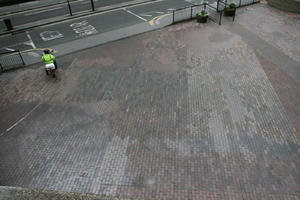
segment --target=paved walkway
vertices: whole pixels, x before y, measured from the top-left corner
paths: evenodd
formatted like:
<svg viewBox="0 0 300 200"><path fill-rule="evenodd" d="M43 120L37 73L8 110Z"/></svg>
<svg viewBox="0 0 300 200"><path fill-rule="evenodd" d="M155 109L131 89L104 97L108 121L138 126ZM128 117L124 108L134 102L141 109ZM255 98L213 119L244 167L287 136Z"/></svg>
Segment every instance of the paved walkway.
<svg viewBox="0 0 300 200"><path fill-rule="evenodd" d="M4 185L72 192L92 193L126 197L168 199L300 199L300 193L300 103L299 74L300 58L300 46L296 44L300 37L300 15L281 12L262 4L239 9L234 23L224 18L222 27L212 22L199 25L195 21L183 23L64 56L57 59L60 66L56 79L48 78L40 65L0 75L0 116L0 184Z"/></svg>

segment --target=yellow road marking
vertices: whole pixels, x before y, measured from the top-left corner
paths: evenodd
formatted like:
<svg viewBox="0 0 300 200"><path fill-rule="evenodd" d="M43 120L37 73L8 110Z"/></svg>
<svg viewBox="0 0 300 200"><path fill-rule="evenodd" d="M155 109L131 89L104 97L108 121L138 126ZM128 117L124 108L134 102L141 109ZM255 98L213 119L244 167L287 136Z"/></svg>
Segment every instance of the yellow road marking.
<svg viewBox="0 0 300 200"><path fill-rule="evenodd" d="M152 27L153 26L155 25L155 21L158 20L159 20L164 17L168 15L171 15L169 14L165 14L163 15L158 16L154 17L151 21L150 19L149 23Z"/></svg>

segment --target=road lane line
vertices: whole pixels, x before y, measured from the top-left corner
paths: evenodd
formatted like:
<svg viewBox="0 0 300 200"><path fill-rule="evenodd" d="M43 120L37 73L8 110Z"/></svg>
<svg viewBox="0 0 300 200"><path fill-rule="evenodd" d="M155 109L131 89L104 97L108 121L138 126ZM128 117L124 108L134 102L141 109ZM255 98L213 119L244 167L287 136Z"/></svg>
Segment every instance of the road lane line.
<svg viewBox="0 0 300 200"><path fill-rule="evenodd" d="M26 31L26 34L29 40L29 43L32 47L34 50L36 48L35 44L34 44L32 39L28 31ZM25 44L25 43L24 42L24 44Z"/></svg>
<svg viewBox="0 0 300 200"><path fill-rule="evenodd" d="M123 10L137 17L142 20L147 22L149 20L147 20L132 12L124 8L123 9Z"/></svg>
<svg viewBox="0 0 300 200"><path fill-rule="evenodd" d="M63 7L56 7L58 8L53 8L45 10L43 10L39 11L26 14L23 16L29 16L42 13L45 12L51 11L54 10L60 9Z"/></svg>

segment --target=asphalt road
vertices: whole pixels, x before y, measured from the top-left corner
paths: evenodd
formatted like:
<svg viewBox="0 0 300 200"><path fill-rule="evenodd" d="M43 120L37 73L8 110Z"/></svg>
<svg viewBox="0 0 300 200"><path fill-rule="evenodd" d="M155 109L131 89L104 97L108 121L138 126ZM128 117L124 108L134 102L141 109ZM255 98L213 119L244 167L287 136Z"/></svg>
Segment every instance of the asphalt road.
<svg viewBox="0 0 300 200"><path fill-rule="evenodd" d="M59 4L58 6L52 7L45 6L45 9L33 10L31 10L24 12L3 17L1 19L2 23L0 23L0 30L4 30L6 29L5 25L3 21L4 18L9 18L14 26L17 26L26 24L38 21L56 17L59 16L70 15L70 12L67 4ZM89 0L77 0L79 1L72 2L70 3L71 7L72 14L84 11L92 10L91 1ZM95 9L102 7L132 1L130 0L112 0L108 1L104 0L93 0Z"/></svg>
<svg viewBox="0 0 300 200"><path fill-rule="evenodd" d="M4 15L11 14L24 11L26 10L39 8L41 7L48 6L60 3L66 2L66 0L50 0L52 1L46 0L33 0L35 1L31 1L23 3L13 5L9 6L0 7L0 16Z"/></svg>
<svg viewBox="0 0 300 200"><path fill-rule="evenodd" d="M88 16L83 18L78 19L49 26L37 28L24 33L11 36L6 36L0 37L0 42L2 47L0 51L25 50L31 49L46 48L85 37L105 32L140 23L144 23L150 21L158 16L162 16L171 13L172 8L173 9L191 6L191 3L184 0L163 0L163 1L146 4L108 12L92 16ZM151 26L150 22L148 26Z"/></svg>

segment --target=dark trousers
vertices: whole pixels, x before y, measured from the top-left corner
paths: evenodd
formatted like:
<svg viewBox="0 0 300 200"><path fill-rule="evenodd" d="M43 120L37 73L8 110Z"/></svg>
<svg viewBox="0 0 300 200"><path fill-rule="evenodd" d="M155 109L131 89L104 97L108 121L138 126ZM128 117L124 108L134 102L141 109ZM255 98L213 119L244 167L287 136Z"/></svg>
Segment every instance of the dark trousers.
<svg viewBox="0 0 300 200"><path fill-rule="evenodd" d="M57 66L56 59L54 59L54 62L53 62L55 66L55 69L57 69Z"/></svg>

